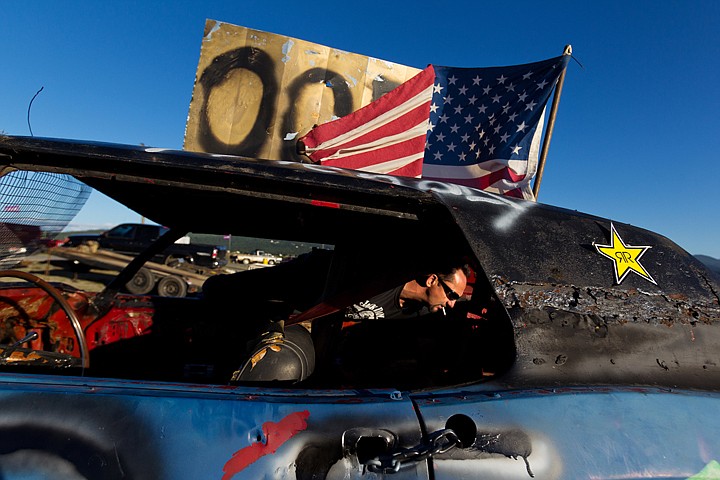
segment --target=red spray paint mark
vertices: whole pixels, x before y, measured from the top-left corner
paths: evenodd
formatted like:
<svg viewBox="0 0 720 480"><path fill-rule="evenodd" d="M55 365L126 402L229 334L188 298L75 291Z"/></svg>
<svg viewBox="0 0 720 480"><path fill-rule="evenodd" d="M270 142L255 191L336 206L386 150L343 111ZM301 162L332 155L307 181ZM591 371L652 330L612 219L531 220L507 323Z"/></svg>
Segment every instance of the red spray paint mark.
<svg viewBox="0 0 720 480"><path fill-rule="evenodd" d="M234 453L229 461L224 465L223 470L224 474L221 480L227 480L253 463L263 456L275 453L282 445L299 432L307 428L307 419L310 415L308 411L301 411L289 414L278 422L267 422L263 424L262 429L268 442L264 443L259 442L248 446Z"/></svg>

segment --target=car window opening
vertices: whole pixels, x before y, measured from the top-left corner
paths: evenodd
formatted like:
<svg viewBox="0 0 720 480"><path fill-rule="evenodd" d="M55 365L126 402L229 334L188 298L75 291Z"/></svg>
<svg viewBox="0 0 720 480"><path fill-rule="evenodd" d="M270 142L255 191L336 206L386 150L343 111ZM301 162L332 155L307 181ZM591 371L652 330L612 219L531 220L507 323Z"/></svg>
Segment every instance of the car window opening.
<svg viewBox="0 0 720 480"><path fill-rule="evenodd" d="M323 244L296 242L296 251L271 252L274 240L247 237L242 248L226 244L227 265L212 273L197 292L184 292L185 298L158 294L157 286L150 292L130 294L127 287L95 295L58 284L58 288L82 320L89 353L89 367L82 372L86 376L160 381L315 388L389 388L421 390L481 381L497 376L510 367L515 357L512 328L508 317L477 261L469 254L446 254L450 252L470 252L465 243L446 233L419 241L419 230L395 237L340 235ZM78 375L77 339L64 314L40 288L20 284L1 299L3 359L0 369ZM374 318L367 300L412 281L423 286L442 302L442 306L404 318ZM440 261L461 258L471 266L461 293L451 278L438 277ZM31 331L37 332L37 339L16 344ZM347 312L360 304L364 310L353 317ZM37 362L26 361L37 351L43 352ZM275 355L284 348L291 360ZM92 319L102 309L100 318Z"/></svg>
<svg viewBox="0 0 720 480"><path fill-rule="evenodd" d="M401 251L375 251L371 248L325 244L303 255L274 264L256 262L252 264L234 263L230 274L213 276L208 285L219 285L193 297L181 298L116 293L103 319L86 326L85 332L90 350L90 366L85 375L119 378L224 384L247 362L258 362L257 356L272 351L273 342L267 339L277 330L286 344L302 328L311 338L314 360L300 376L274 381L236 379L235 383L304 388L376 388L424 389L479 381L495 376L510 366L514 353L509 321L478 265L473 265L461 298L452 307L415 318L392 319L348 319L344 313L351 305L410 279L407 267L415 262L395 258ZM3 310L16 309L15 315L5 316L1 342L5 345L13 344L20 324L29 324L45 338L49 338L48 327L39 326L43 321L61 326L63 313L39 291L24 286L15 291L26 299L12 302L12 292L3 301ZM61 290L72 306L83 316L93 308L93 299L79 291ZM289 320L326 301L333 311L291 327ZM69 345L77 340L68 327L62 327L60 342ZM26 313L21 306L38 299L36 311ZM229 284L220 286L220 278L233 278ZM64 367L61 372L76 373ZM362 265L373 266L359 271Z"/></svg>

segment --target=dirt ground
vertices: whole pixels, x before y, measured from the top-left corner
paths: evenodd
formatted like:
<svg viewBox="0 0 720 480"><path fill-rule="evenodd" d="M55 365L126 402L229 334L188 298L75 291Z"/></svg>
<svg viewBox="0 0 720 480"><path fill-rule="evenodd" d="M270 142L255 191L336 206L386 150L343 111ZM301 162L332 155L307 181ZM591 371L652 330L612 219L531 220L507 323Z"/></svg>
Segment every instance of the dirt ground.
<svg viewBox="0 0 720 480"><path fill-rule="evenodd" d="M118 271L94 269L90 270L73 268L73 264L70 260L60 257L42 253L29 256L13 266L0 268L0 270L17 270L33 274L48 282L63 283L84 291L99 292L119 273ZM232 273L250 269L267 267L267 265L255 264L249 266L240 264L229 264L224 269L213 273ZM0 276L0 282L16 282L23 281L16 278Z"/></svg>
<svg viewBox="0 0 720 480"><path fill-rule="evenodd" d="M52 257L46 254L36 254L28 257L10 269L30 273L37 276L46 281L64 283L78 289L93 292L99 292L113 279L118 272L110 271L93 270L88 272L77 272L73 270L72 263L68 260L57 257ZM10 277L0 278L0 281L10 282L21 281Z"/></svg>

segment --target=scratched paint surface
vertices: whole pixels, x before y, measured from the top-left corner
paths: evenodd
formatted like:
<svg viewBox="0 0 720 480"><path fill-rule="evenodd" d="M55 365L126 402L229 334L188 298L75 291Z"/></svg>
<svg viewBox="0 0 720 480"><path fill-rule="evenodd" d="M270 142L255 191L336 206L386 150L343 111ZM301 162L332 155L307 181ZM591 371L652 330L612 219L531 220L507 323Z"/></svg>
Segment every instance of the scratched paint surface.
<svg viewBox="0 0 720 480"><path fill-rule="evenodd" d="M619 390L597 388L584 391L580 389L500 392L486 395L474 395L467 391L454 395L439 395L432 398L418 399L420 410L430 430L442 427L447 417L463 411L476 421L478 440L473 448L458 450L436 457L436 480L459 478L471 470L473 475L462 478L505 479L529 479L529 470L539 479L597 479L658 478L687 479L705 469L713 471L714 460L720 459L720 417L716 414L720 395L636 388ZM502 444L503 437L513 440Z"/></svg>
<svg viewBox="0 0 720 480"><path fill-rule="evenodd" d="M1 376L4 388L0 398L0 471L6 479L23 478L22 462L36 459L39 450L50 463L78 470L76 478L188 479L205 478L377 478L343 455L340 440L346 430L358 428L385 429L397 434L405 446L413 446L421 439L416 417L407 394L399 396L386 392L346 392L338 397L329 392L288 392L258 389L196 388L159 384L32 377ZM640 388L573 388L549 390L492 390L486 387L413 394L428 432L444 428L449 418L461 414L473 420L477 430L474 443L436 456L433 462L436 480L459 478L477 479L576 478L603 479L634 478L715 478L720 450L720 416L716 415L720 394ZM394 474L393 479L427 478L428 472L423 466Z"/></svg>
<svg viewBox="0 0 720 480"><path fill-rule="evenodd" d="M408 399L391 398L391 391L357 396L348 391L339 395L303 395L300 391L288 396L281 390L214 388L76 378L4 375L0 375L0 472L3 479L32 478L30 466L37 457L77 470L77 478L189 479L306 478L311 474L334 471L345 477L358 474L358 467L342 460L341 439L344 431L362 426L390 429L410 445L418 442L420 434L417 418ZM427 470L423 465L397 478L427 478Z"/></svg>

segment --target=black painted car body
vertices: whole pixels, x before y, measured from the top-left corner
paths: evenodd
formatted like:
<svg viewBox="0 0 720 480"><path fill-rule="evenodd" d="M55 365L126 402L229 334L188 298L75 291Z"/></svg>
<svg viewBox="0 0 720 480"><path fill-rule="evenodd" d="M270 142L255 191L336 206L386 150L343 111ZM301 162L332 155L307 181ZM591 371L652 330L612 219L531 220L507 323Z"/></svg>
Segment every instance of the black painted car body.
<svg viewBox="0 0 720 480"><path fill-rule="evenodd" d="M226 386L230 373L240 365L247 327L278 306L240 293L224 302L200 298L172 299L118 294L118 287L142 264L140 258L102 293L92 297L61 288L79 314L82 333L88 340L86 377L43 381L25 391L50 396L47 386L92 404L92 395L80 385L103 390L128 412L135 397L145 428L172 431L175 437L162 436L154 474L165 478L207 478L196 464L216 465L217 477L281 475L299 478L361 478L386 475L396 478L564 478L683 478L714 469L720 454L720 422L714 412L720 404L720 285L711 272L673 242L653 232L607 219L443 183L370 174L297 163L113 145L4 136L0 140L0 164L3 174L14 169L68 173L170 230L166 243L190 231L308 242L333 246L329 273L303 281L322 283L320 303L386 289L433 267L433 259L448 251L467 258L474 272L471 288L447 317L434 316L412 321L382 321L345 325L335 341L342 345L331 358L319 356L323 373L292 384ZM176 206L190 196L204 216L187 215ZM259 282L287 269L285 262L255 275ZM26 385L28 377L4 377L6 386ZM183 437L205 445L201 453L180 442ZM275 277L262 286L268 292L284 287ZM119 322L132 322L132 333L117 334ZM17 289L11 298L9 304L23 305ZM657 437L673 438L673 445L658 444ZM78 357L80 349L65 347L64 353ZM68 345L61 337L48 345ZM107 422L101 415L87 421Z"/></svg>

